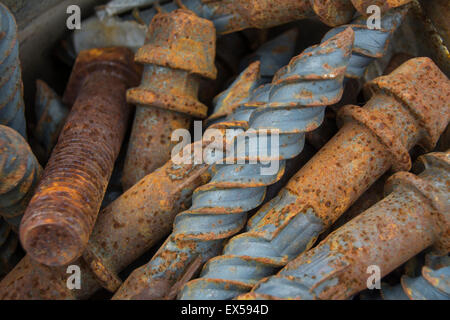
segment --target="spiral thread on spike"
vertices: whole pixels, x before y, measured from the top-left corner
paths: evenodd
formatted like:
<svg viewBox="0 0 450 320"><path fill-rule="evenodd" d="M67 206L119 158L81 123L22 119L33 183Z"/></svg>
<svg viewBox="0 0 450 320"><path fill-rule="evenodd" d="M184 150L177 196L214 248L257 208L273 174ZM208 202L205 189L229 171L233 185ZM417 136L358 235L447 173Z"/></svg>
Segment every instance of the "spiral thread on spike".
<svg viewBox="0 0 450 320"><path fill-rule="evenodd" d="M350 58L353 41L353 31L349 28L332 39L317 46L310 47L279 71L272 83L260 89L259 99L267 98L266 106L255 110L252 103L243 106L244 112L248 118L248 127L258 132L265 129L271 132L279 131L279 156L270 154L271 160L279 161L278 171L270 173L260 171L266 166L260 161L254 163L217 165L211 182L197 189L194 193L191 208L179 214L176 218L172 235L147 266L151 278L156 279L170 277L176 279L183 273L183 268L200 255L205 262L210 257L217 254L223 240L237 233L245 225L247 213L261 204L265 196L266 188L280 179L284 171L284 160L292 158L301 152L304 144L305 132L315 129L320 125L324 115L325 106L334 103L340 99L343 89L343 81L347 64ZM260 157L262 152L258 134L245 139L245 150L250 150L252 144ZM245 153L245 157L250 157L250 153ZM245 112L248 107L252 112Z"/></svg>
<svg viewBox="0 0 450 320"><path fill-rule="evenodd" d="M430 153L422 157L426 169L417 175L407 172L399 172L391 177L386 186L387 196L382 200L357 217L335 231L313 249L299 255L277 274L262 280L249 293L239 297L239 299L346 299L368 287L368 275L371 266L378 266L381 278L431 245L447 240L448 228L448 212L449 206L446 187L450 178L450 153ZM410 298L422 298L426 296L435 299L449 293L448 282L448 257L443 258L441 264L447 264L447 268L438 267L434 270L426 267L422 270L422 277L414 279L402 278L402 287Z"/></svg>
<svg viewBox="0 0 450 320"><path fill-rule="evenodd" d="M362 16L355 19L349 24L333 28L325 35L322 41L325 41L343 31L346 27L351 27L355 34L355 40L352 55L348 67L347 66L346 78L361 78L369 65L376 59L383 57L386 53L388 49L390 40L395 30L400 26L407 11L406 7L402 7L391 10L382 16L380 29L370 29L367 24L367 18Z"/></svg>
<svg viewBox="0 0 450 320"><path fill-rule="evenodd" d="M299 248L305 249L310 246L311 239L315 239L317 234L322 228L322 223L312 215L297 215L292 221L287 214L285 220L279 223L285 227L278 230L271 230L266 226L237 236L231 239L224 249L223 255L212 259L205 266L200 278L187 284L182 297L186 296L187 299L203 299L207 298L220 299L230 299L242 292L247 291L260 279L273 273L297 255ZM322 41L327 41L349 27L354 31L355 39L350 59L346 71L346 77L360 77L372 60L385 54L389 38L400 23L405 13L404 7L393 10L383 17L381 30L370 30L357 19L345 27L337 27L328 32ZM285 207L295 200L286 195L274 199L280 206ZM266 212L262 209L253 219L252 223L256 225ZM266 238L266 234L272 234Z"/></svg>
<svg viewBox="0 0 450 320"><path fill-rule="evenodd" d="M26 138L26 125L24 113L23 88L19 58L19 42L17 36L17 28L15 20L12 14L4 5L0 3L0 124L6 125L13 128L19 132L22 136Z"/></svg>
<svg viewBox="0 0 450 320"><path fill-rule="evenodd" d="M429 254L426 259L431 260L423 266L419 276L412 278L405 275L401 277L401 284L391 287L382 285L382 297L387 300L450 300L450 259L448 255L442 256L436 256Z"/></svg>

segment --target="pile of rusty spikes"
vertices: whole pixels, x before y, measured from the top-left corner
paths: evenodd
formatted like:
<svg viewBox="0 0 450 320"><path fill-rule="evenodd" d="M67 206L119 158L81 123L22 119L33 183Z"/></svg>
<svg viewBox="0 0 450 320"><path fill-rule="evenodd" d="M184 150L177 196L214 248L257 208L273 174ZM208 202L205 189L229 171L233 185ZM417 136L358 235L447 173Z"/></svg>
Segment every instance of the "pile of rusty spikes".
<svg viewBox="0 0 450 320"><path fill-rule="evenodd" d="M358 0L334 1L221 0L134 1L112 0L87 19L87 28L74 32L67 41L74 42L66 56L76 55L62 98L46 83L36 78L35 106L25 106L19 58L20 45L15 17L4 4L0 4L0 291L0 299L87 299L95 295L107 299L324 299L373 298L373 291L386 299L450 299L450 153L448 123L450 119L450 81L448 77L448 31L433 10L417 1L380 1ZM429 58L399 49L406 26L419 12L437 46ZM135 23L141 35L130 41L119 32ZM69 269L82 274L81 286L68 286ZM25 118L26 108L34 108L34 121ZM380 15L371 15L375 3ZM372 284L371 270L379 274Z"/></svg>

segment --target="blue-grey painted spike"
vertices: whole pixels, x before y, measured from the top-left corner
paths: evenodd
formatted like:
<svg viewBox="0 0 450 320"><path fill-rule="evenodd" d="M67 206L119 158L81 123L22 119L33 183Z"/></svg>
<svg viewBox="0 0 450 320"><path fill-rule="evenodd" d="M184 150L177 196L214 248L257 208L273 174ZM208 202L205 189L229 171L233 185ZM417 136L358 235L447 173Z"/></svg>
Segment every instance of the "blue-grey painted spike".
<svg viewBox="0 0 450 320"><path fill-rule="evenodd" d="M258 212L252 223L251 233L240 234L230 240L224 250L223 255L215 258L207 263L201 277L188 283L179 296L184 299L206 299L219 297L223 299L227 299L249 290L256 273L267 270L268 275L276 266L282 266L306 249L309 243L318 237L323 227L313 213L298 214L295 219L258 224L270 210L283 210L291 200L289 193L284 192L268 205ZM274 78L267 107L256 109L250 116L250 121L255 128L270 128L280 126L283 132L291 132L290 139L280 135L281 154L287 150L286 158L301 149L300 145L304 138L304 133L298 133L308 126L306 119L318 121L319 125L324 112L318 108L309 108L297 109L301 106L322 105L332 104L336 96L340 96L342 88L338 81L331 79L320 81L314 80L330 66L336 69L340 66L339 61L342 61L342 53L337 50L329 52L320 46L311 46L300 56L293 58L289 65L278 71ZM389 37L400 23L405 13L405 8L398 8L386 14L382 21L382 30L370 30L358 19L349 25L332 29L321 42L323 44L347 28L351 28L355 33L355 41L345 73L345 77L360 76L371 61L385 53ZM252 257L251 261L257 264L252 275L247 268L242 268L241 264L233 265L238 257L250 263L248 257ZM212 293L212 287L208 285L208 291L204 292L200 289L205 286L204 282L214 282L221 293ZM211 280L212 268L207 266L214 261L215 269L214 274L224 273L221 279ZM233 284L228 291L226 284ZM328 58L329 65L322 63ZM358 69L358 73L354 73L351 69ZM231 268L233 273L227 273ZM364 60L361 64L359 58Z"/></svg>

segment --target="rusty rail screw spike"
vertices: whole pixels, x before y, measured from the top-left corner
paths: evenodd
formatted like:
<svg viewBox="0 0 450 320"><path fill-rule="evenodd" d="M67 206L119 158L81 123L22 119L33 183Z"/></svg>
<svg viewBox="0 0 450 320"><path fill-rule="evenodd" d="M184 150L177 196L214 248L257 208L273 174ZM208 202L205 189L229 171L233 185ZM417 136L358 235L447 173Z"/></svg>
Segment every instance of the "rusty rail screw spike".
<svg viewBox="0 0 450 320"><path fill-rule="evenodd" d="M338 133L294 176L277 196L261 208L248 222L247 231L229 240L223 251L223 255L212 259L205 264L200 278L187 283L179 296L184 299L229 299L250 290L257 281L271 275L303 251L309 249L320 235L341 215L383 174L391 168L396 171L410 169L410 158L407 150L418 144L431 151L448 123L450 116L450 82L430 58L416 58L406 62L389 75L377 78L368 84L373 96L364 107L346 106L340 111L345 123Z"/></svg>
<svg viewBox="0 0 450 320"><path fill-rule="evenodd" d="M174 142L171 141L171 135L175 129L189 129L192 118L205 118L207 114L207 107L198 101L198 90L201 77L215 79L217 71L214 64L215 52L215 30L213 24L209 21L198 17L190 11L180 9L170 13L157 14L150 24L145 45L136 53L135 61L144 64L143 78L139 87L128 90L127 95L127 101L137 105L136 112L123 172L122 183L126 190L146 175L161 166L169 160Z"/></svg>
<svg viewBox="0 0 450 320"><path fill-rule="evenodd" d="M197 189L194 193L191 208L177 215L175 219L173 233L147 265L135 270L116 294L115 298L155 298L164 293L165 289L172 286L182 275L186 266L199 257L204 261L213 256L218 254L224 240L240 231L247 221L247 212L257 207L263 202L267 186L275 183L283 176L285 160L293 158L303 151L305 132L313 130L321 124L326 106L340 100L342 93L346 67L350 59L354 36L350 27L324 43L308 48L301 54L293 58L288 65L279 70L271 83L253 92L266 107L257 108L251 101L236 112L242 115L242 122L247 123L249 128L255 130L278 130L280 150L278 155L268 155L272 160L279 161L278 171L270 174L261 173L262 163L230 164L218 166L213 175L211 182ZM258 142L259 135L246 139L246 144L251 143L249 139L254 139L254 145L260 148L264 144ZM246 153L246 157L254 156Z"/></svg>
<svg viewBox="0 0 450 320"><path fill-rule="evenodd" d="M81 267L83 284L80 290L68 290L66 285L67 275L65 266L59 267L45 268L40 264L32 261L28 255L18 263L14 269L0 282L0 299L67 299L86 299L102 286L113 293L122 283L117 274L171 232L174 218L179 212L189 208L193 191L210 180L207 163L178 165L169 160L165 165L145 177L100 212L82 257L71 263ZM221 110L228 110L227 104L236 105L240 101L246 99L259 80L259 62L253 62L225 92L229 99L219 99L217 107ZM1 227L7 227L6 223L0 226L0 244L8 235L9 230ZM194 143L202 145L202 140ZM49 268L52 272L43 272Z"/></svg>
<svg viewBox="0 0 450 320"><path fill-rule="evenodd" d="M18 132L11 128L0 124L0 214L17 232L18 230L22 216L31 198L41 176L42 169L26 140Z"/></svg>
<svg viewBox="0 0 450 320"><path fill-rule="evenodd" d="M292 261L276 275L260 281L249 294L243 295L238 299L349 299L353 295L367 288L368 266L379 266L381 278L426 248L438 242L445 247L447 254L449 249L450 213L450 205L448 189L450 182L450 152L446 153L431 153L424 156L425 169L419 176L408 172L398 172L388 179L385 190L388 195L382 200L331 234L315 248L299 256ZM449 289L444 277L448 272L448 267L435 271L425 270L424 276L436 284L429 289L442 289L448 299ZM419 293L425 287L416 287Z"/></svg>
<svg viewBox="0 0 450 320"><path fill-rule="evenodd" d="M138 68L133 61L133 53L125 48L94 49L81 52L78 56L62 101L67 105L72 105L72 109L62 130L57 143L46 166L40 183L24 215L20 229L20 237L23 247L32 258L41 263L50 266L64 265L78 258L82 253L88 241L117 156L125 133L129 112L129 107L125 100L126 89L139 83Z"/></svg>

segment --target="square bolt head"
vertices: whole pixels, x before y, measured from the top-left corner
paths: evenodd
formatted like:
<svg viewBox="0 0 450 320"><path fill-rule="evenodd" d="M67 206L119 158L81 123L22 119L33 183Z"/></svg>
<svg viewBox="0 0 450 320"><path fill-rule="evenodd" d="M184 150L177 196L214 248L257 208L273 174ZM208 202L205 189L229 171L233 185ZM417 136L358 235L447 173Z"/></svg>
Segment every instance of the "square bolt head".
<svg viewBox="0 0 450 320"><path fill-rule="evenodd" d="M217 71L214 63L215 57L216 37L214 25L211 21L199 17L189 10L180 9L169 13L159 13L154 17L149 26L146 39L146 44L140 49L136 55L136 61L145 64L155 64L172 68L185 70L212 79L216 77Z"/></svg>

